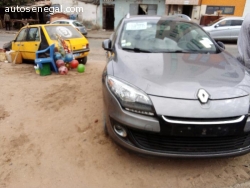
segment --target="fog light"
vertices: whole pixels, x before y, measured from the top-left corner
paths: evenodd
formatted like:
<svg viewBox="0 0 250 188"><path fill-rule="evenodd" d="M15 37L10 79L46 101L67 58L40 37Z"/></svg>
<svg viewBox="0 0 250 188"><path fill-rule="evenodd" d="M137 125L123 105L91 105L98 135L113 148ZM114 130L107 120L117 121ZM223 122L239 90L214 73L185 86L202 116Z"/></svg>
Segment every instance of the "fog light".
<svg viewBox="0 0 250 188"><path fill-rule="evenodd" d="M126 137L127 136L127 132L126 129L119 125L114 125L114 130L118 135L122 137Z"/></svg>

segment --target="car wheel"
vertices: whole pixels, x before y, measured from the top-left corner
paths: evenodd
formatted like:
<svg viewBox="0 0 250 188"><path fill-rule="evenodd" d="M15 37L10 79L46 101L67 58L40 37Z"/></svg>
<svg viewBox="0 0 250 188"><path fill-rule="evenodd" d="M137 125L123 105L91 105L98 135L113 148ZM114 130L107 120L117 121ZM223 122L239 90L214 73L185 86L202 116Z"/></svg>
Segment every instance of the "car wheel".
<svg viewBox="0 0 250 188"><path fill-rule="evenodd" d="M79 61L80 64L84 64L84 66L87 62L87 55L86 57L80 58Z"/></svg>
<svg viewBox="0 0 250 188"><path fill-rule="evenodd" d="M103 130L105 134L105 136L106 136L110 135L108 133L106 122L105 114L103 114Z"/></svg>

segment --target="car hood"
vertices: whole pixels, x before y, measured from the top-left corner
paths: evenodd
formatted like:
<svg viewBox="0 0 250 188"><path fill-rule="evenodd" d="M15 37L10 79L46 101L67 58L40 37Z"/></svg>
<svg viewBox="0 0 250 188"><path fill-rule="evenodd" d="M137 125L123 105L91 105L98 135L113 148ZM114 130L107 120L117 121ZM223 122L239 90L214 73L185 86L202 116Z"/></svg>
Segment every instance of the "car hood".
<svg viewBox="0 0 250 188"><path fill-rule="evenodd" d="M141 89L149 95L185 99L197 99L197 93L199 89L205 89L209 94L211 99L219 99L234 98L248 95L250 92L250 78L249 74L241 64L232 56L226 52L215 54L206 54L160 53L137 53L120 50L118 50L114 56L113 67L113 73L115 77L125 81Z"/></svg>
<svg viewBox="0 0 250 188"><path fill-rule="evenodd" d="M215 27L213 26L202 26L202 27L205 31L209 31L213 29Z"/></svg>

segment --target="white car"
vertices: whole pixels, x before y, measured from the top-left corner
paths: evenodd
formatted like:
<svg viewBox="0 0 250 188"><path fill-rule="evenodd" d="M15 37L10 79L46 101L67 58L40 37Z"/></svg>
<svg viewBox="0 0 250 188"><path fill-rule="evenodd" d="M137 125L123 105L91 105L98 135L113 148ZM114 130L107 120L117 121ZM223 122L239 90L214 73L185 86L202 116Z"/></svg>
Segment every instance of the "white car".
<svg viewBox="0 0 250 188"><path fill-rule="evenodd" d="M239 33L242 23L244 19L243 17L223 17L211 22L208 26L204 26L203 29L208 32L213 39L218 40L237 40L239 35Z"/></svg>
<svg viewBox="0 0 250 188"><path fill-rule="evenodd" d="M50 23L53 24L69 24L76 28L77 29L86 37L87 35L87 31L84 25L82 24L78 21L76 20L65 19L61 20L57 20Z"/></svg>

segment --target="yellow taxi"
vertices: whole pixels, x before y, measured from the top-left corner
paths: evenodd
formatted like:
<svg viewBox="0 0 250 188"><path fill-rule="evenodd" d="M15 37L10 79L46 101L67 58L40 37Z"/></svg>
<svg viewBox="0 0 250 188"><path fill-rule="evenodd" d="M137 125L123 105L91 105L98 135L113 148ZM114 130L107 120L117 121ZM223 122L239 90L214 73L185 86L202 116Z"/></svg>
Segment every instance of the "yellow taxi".
<svg viewBox="0 0 250 188"><path fill-rule="evenodd" d="M20 29L14 41L12 40L11 49L19 53L23 61L30 60L34 61L36 57L36 51L45 49L49 46L53 44L58 48L59 48L58 36L64 40L73 54L74 58L80 62L78 63L86 64L87 60L87 56L89 52L89 43L87 39L75 28L68 24L52 24L54 25L48 24L43 24L39 25L29 25L24 27Z"/></svg>

